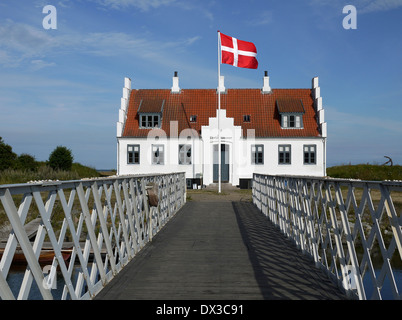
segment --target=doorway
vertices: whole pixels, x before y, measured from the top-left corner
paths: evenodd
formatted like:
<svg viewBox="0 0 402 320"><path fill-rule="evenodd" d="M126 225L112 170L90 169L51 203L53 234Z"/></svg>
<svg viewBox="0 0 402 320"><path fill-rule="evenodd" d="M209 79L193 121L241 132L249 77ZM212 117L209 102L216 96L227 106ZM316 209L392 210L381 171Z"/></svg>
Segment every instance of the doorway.
<svg viewBox="0 0 402 320"><path fill-rule="evenodd" d="M225 144L221 144L221 182L225 183L229 182L229 145ZM219 159L218 148L218 144L217 144L213 146L214 150L213 155L213 180L215 183L219 181L218 170L219 172Z"/></svg>

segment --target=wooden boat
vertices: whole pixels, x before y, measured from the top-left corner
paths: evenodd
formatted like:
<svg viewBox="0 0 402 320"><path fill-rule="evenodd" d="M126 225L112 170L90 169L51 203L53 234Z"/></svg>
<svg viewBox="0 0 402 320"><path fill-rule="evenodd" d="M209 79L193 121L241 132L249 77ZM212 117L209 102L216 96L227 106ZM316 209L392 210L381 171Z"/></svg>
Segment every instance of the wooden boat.
<svg viewBox="0 0 402 320"><path fill-rule="evenodd" d="M41 251L39 258L39 263L42 264L50 264L52 263L55 256L55 254L53 250L45 249ZM21 249L17 249L14 254L12 262L14 264L27 264L27 262L24 254ZM66 261L70 258L71 254L71 249L63 249L62 252L63 260ZM0 249L0 259L2 258L4 251L4 249Z"/></svg>

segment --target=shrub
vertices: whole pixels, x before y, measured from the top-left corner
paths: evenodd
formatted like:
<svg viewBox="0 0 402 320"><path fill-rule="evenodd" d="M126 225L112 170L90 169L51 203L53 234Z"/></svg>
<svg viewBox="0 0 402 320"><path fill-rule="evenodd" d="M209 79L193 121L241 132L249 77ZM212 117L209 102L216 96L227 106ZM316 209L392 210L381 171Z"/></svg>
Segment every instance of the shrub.
<svg viewBox="0 0 402 320"><path fill-rule="evenodd" d="M0 139L0 171L11 168L13 168L15 162L17 158L17 155L12 151L12 147L9 145L4 143L4 142L1 136Z"/></svg>
<svg viewBox="0 0 402 320"><path fill-rule="evenodd" d="M392 166L361 164L355 165L348 165L336 166L327 168L327 175L334 178L338 178L357 179L373 181L394 180L402 180L402 166L396 165Z"/></svg>
<svg viewBox="0 0 402 320"><path fill-rule="evenodd" d="M63 146L57 146L52 152L49 157L48 165L53 169L56 170L64 170L68 171L71 170L72 165L73 161L73 156L71 150Z"/></svg>
<svg viewBox="0 0 402 320"><path fill-rule="evenodd" d="M38 164L33 156L32 156L28 154L20 154L22 155L18 156L15 168L18 169L32 171L36 170L38 166Z"/></svg>

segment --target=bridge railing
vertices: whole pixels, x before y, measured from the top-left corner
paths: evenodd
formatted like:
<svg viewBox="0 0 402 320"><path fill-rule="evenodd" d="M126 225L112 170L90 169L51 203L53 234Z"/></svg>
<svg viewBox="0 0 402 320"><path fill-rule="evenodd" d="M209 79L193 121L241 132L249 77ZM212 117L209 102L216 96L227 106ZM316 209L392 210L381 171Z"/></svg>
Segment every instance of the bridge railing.
<svg viewBox="0 0 402 320"><path fill-rule="evenodd" d="M324 268L330 277L342 287L350 297L364 300L369 299L383 299L385 286L391 291L393 299L401 299L402 281L396 279L396 274L402 270L402 182L386 181L382 182L293 176L277 176L254 174L253 181L253 202L275 225L305 253L313 258L317 267Z"/></svg>
<svg viewBox="0 0 402 320"><path fill-rule="evenodd" d="M0 256L0 299L91 299L120 271L184 204L186 199L185 173L171 173L173 174L124 176L60 182L58 181L0 186ZM17 265L21 280L13 281Z"/></svg>

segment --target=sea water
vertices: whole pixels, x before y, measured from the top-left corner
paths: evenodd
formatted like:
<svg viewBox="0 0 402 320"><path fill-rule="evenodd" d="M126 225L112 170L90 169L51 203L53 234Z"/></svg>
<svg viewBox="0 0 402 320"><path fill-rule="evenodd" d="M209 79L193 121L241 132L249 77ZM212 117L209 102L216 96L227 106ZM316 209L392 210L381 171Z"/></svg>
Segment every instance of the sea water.
<svg viewBox="0 0 402 320"><path fill-rule="evenodd" d="M20 290L20 287L23 280L25 270L15 270L11 269L8 275L7 280L13 293L16 298ZM51 292L55 300L59 300L61 299L64 287L64 279L61 273L57 271L56 288L51 290ZM380 292L383 300L394 300L392 289L389 277L387 276L384 282L383 287ZM371 277L367 272L364 278L363 283L365 287L366 295L367 299L371 299L373 292L373 287ZM31 300L39 300L43 298L38 287L35 281L33 281L32 284L28 299ZM397 287L399 294L401 294L402 290L402 270L393 270L394 277ZM78 267L76 267L73 272L72 281L75 282L81 269ZM380 274L380 270L375 270L376 276L377 278Z"/></svg>

